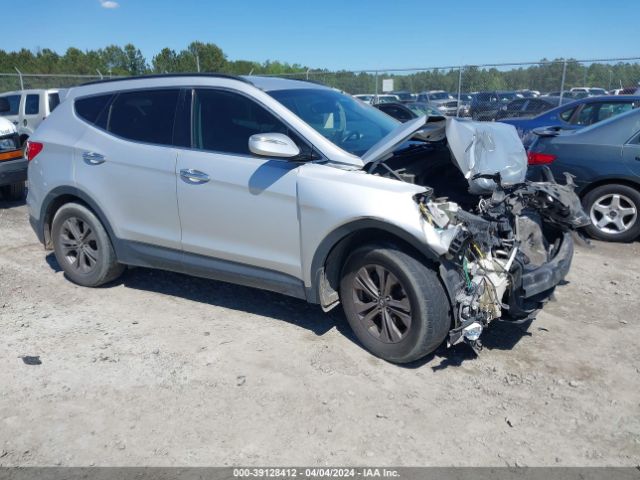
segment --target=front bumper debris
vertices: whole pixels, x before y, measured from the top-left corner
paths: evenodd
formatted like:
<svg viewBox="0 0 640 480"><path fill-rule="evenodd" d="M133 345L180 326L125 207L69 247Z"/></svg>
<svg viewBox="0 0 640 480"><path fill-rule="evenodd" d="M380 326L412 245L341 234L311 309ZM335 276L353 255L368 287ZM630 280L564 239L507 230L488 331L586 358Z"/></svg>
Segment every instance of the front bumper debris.
<svg viewBox="0 0 640 480"><path fill-rule="evenodd" d="M560 283L566 276L570 268L574 251L574 247L573 240L569 232L565 232L557 252L552 260L545 264L522 274L521 280L522 296L525 298L530 298L552 289Z"/></svg>

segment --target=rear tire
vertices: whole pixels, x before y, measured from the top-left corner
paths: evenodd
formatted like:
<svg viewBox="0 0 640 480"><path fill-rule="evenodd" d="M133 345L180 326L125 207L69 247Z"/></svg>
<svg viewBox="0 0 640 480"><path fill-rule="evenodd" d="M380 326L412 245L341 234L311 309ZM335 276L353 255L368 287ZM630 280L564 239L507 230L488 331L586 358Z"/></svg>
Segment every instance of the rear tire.
<svg viewBox="0 0 640 480"><path fill-rule="evenodd" d="M110 240L103 226L94 213L84 206L76 203L68 203L60 208L56 213L53 220L51 236L53 241L55 256L60 266L71 281L81 286L96 287L114 280L122 274L125 267L118 263Z"/></svg>
<svg viewBox="0 0 640 480"><path fill-rule="evenodd" d="M359 248L350 255L344 265L340 288L341 301L349 324L364 347L376 356L394 363L407 363L421 358L435 350L445 339L451 325L451 319L448 300L436 272L414 257L392 246L368 245Z"/></svg>
<svg viewBox="0 0 640 480"><path fill-rule="evenodd" d="M24 199L26 191L26 183L24 182L17 183L5 186L1 189L3 197L7 200L12 201L18 201Z"/></svg>
<svg viewBox="0 0 640 480"><path fill-rule="evenodd" d="M592 237L596 239L613 242L629 242L635 240L640 234L640 191L626 185L616 184L609 184L597 187L584 196L583 201L584 208L591 220L591 224L585 227L586 232Z"/></svg>

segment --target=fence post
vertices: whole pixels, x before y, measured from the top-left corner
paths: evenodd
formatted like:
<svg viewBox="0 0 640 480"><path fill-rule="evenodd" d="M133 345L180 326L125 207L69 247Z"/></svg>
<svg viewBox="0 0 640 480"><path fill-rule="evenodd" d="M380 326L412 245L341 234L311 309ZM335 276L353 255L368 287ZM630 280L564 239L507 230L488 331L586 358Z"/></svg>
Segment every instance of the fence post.
<svg viewBox="0 0 640 480"><path fill-rule="evenodd" d="M308 68L306 72L306 79L308 82L309 78L309 74L310 68Z"/></svg>
<svg viewBox="0 0 640 480"><path fill-rule="evenodd" d="M378 72L376 69L375 74L375 92L376 98L378 95Z"/></svg>
<svg viewBox="0 0 640 480"><path fill-rule="evenodd" d="M21 90L24 90L24 87L22 74L18 69L17 67L14 67L19 76L19 78Z"/></svg>
<svg viewBox="0 0 640 480"><path fill-rule="evenodd" d="M457 98L456 113L456 117L459 117L460 103L461 92L462 76L462 66L459 67L458 86Z"/></svg>
<svg viewBox="0 0 640 480"><path fill-rule="evenodd" d="M566 58L563 62L563 67L561 83L560 92L560 97L559 104L562 105L562 102L564 93L564 89L566 74L566 69L567 65Z"/></svg>
<svg viewBox="0 0 640 480"><path fill-rule="evenodd" d="M96 69L96 71L98 74L101 80L103 80L103 78L104 78L102 74L99 70L100 69Z"/></svg>

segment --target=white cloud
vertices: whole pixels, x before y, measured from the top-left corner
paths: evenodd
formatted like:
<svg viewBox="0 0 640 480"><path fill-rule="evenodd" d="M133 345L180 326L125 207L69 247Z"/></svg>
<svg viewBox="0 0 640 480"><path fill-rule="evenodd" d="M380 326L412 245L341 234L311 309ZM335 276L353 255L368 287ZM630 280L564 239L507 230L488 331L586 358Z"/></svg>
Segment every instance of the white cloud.
<svg viewBox="0 0 640 480"><path fill-rule="evenodd" d="M100 0L101 5L103 8L110 9L114 9L119 7L119 3L115 1L109 0Z"/></svg>

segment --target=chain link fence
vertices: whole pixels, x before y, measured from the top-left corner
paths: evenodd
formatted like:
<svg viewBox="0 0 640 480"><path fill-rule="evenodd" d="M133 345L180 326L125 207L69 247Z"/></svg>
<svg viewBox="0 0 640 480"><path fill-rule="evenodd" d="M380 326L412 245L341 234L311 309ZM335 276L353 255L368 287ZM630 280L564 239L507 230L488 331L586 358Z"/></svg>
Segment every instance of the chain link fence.
<svg viewBox="0 0 640 480"><path fill-rule="evenodd" d="M94 75L54 74L26 74L15 72L17 73L0 73L0 93L17 90L32 89L67 88L89 82L109 78L117 78L108 76Z"/></svg>
<svg viewBox="0 0 640 480"><path fill-rule="evenodd" d="M447 115L472 117L479 120L494 120L511 116L530 116L558 105L581 97L608 93L617 89L621 93L633 93L640 85L640 57L579 60L560 60L525 63L514 63L450 66L427 68L344 71L308 70L304 72L279 75L288 78L317 82L354 95L365 95L364 99L372 103L400 101L417 101L425 103ZM16 67L16 72L0 73L0 93L14 90L38 88L65 88L108 77L96 75L23 74Z"/></svg>
<svg viewBox="0 0 640 480"><path fill-rule="evenodd" d="M317 82L356 95L371 103L399 101L415 101L427 103L446 115L472 117L478 120L495 120L512 116L532 116L564 103L584 97L611 93L620 94L633 94L640 86L640 57L604 59L543 61L539 62L472 65L406 69L388 69L338 72L318 71L281 75L290 78Z"/></svg>

